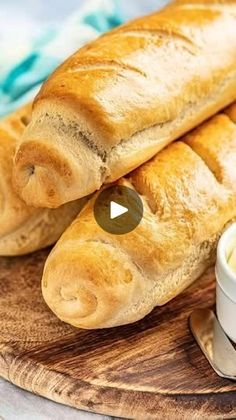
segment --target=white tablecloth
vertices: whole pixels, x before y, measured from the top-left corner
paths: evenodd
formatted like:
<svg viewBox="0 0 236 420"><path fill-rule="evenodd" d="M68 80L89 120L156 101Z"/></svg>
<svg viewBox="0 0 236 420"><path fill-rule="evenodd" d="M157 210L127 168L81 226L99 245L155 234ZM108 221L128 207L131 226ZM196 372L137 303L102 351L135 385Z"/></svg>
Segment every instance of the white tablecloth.
<svg viewBox="0 0 236 420"><path fill-rule="evenodd" d="M107 420L111 417L98 415L80 411L60 404L55 403L44 398L34 395L29 392L20 389L0 378L0 419L9 420Z"/></svg>

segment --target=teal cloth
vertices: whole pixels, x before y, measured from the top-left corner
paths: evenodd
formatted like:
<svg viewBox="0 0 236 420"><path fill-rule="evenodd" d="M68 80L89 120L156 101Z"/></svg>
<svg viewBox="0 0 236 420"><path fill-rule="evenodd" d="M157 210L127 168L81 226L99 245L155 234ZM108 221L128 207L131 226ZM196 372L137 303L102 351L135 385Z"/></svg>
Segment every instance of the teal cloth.
<svg viewBox="0 0 236 420"><path fill-rule="evenodd" d="M76 11L73 15L68 17L61 28L56 27L43 28L43 33L32 41L32 50L28 53L20 58L12 67L8 68L5 62L4 70L0 71L0 116L4 116L23 104L32 99L38 91L42 83L57 66L68 56L84 44L104 32L122 23L123 19L119 8L119 4L118 0L89 0L83 8Z"/></svg>

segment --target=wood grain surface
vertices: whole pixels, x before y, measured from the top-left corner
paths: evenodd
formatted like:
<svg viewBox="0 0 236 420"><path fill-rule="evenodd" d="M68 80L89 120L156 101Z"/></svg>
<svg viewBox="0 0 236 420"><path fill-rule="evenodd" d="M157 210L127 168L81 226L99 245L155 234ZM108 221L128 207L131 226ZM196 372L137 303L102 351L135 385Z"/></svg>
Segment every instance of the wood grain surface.
<svg viewBox="0 0 236 420"><path fill-rule="evenodd" d="M203 277L184 293L164 307L157 308L143 320L132 325L105 330L89 331L76 329L61 322L49 311L42 299L40 289L40 280L47 251L43 251L27 257L13 258L0 258L0 375L18 386L58 402L89 411L122 417L144 419L189 419L190 417L202 419L236 418L236 384L218 377L211 368L194 341L188 327L188 316L195 307L212 307L215 299L213 270L209 270Z"/></svg>

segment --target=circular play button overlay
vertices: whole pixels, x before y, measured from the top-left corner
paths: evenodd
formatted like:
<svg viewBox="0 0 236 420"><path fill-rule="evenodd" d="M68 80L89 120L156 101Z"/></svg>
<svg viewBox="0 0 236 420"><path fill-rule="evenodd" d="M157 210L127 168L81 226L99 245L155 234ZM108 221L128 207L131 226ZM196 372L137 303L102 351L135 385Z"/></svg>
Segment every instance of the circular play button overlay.
<svg viewBox="0 0 236 420"><path fill-rule="evenodd" d="M114 185L103 190L98 196L95 202L94 209L94 214L96 221L102 229L111 234L120 235L128 233L135 229L141 221L143 214L143 205L140 196L132 189L124 186Z"/></svg>

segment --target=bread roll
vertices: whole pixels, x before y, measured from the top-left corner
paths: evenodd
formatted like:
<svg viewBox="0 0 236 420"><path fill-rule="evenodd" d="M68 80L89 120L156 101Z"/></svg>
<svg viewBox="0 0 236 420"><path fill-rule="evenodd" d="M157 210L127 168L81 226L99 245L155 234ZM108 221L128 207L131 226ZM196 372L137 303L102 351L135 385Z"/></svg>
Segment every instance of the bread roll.
<svg viewBox="0 0 236 420"><path fill-rule="evenodd" d="M236 122L236 103L234 103L226 109L225 112L231 119L235 124Z"/></svg>
<svg viewBox="0 0 236 420"><path fill-rule="evenodd" d="M19 192L25 201L31 205L46 207L56 207L64 203L87 195L100 188L102 184L116 180L152 157L169 143L197 125L236 99L236 1L187 1L180 0L171 4L158 13L137 19L114 30L82 48L57 69L43 86L35 101L32 121L26 131L15 158L15 182Z"/></svg>
<svg viewBox="0 0 236 420"><path fill-rule="evenodd" d="M31 115L31 105L27 105L14 113L0 122L0 255L11 256L25 254L47 246L54 243L77 215L83 203L78 201L67 204L55 210L47 209L37 209L26 205L18 196L14 190L12 183L12 174L13 158L19 139L30 119Z"/></svg>
<svg viewBox="0 0 236 420"><path fill-rule="evenodd" d="M62 320L75 326L90 329L95 328L112 327L137 321L142 318L158 305L162 305L171 300L203 273L205 269L213 263L217 241L224 228L236 215L236 125L226 114L220 113L187 135L181 140L171 144L148 162L118 182L136 190L142 197L144 208L143 220L134 231L123 235L113 235L105 232L97 224L93 215L93 206L96 196L89 202L80 215L62 236L50 255L46 263L42 283L42 288L44 299L53 312Z"/></svg>

